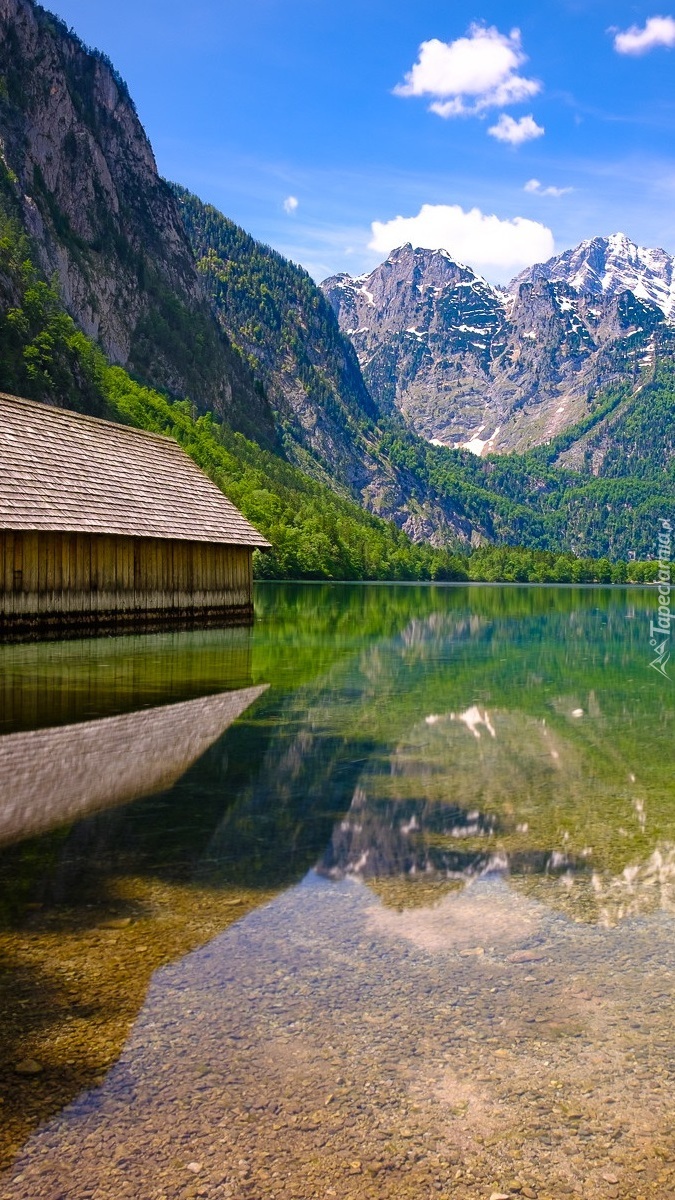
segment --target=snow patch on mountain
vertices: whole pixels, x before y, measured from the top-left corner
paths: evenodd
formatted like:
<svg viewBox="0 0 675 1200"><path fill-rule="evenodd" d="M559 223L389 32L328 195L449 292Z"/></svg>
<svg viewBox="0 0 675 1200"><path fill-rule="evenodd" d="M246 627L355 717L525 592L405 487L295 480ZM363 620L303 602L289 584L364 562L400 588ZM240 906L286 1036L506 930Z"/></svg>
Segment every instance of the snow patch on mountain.
<svg viewBox="0 0 675 1200"><path fill-rule="evenodd" d="M582 242L579 246L523 271L509 285L509 292L515 296L523 285L542 280L550 282L564 282L579 294L590 296L616 296L625 291L631 291L636 298L658 306L670 322L675 323L675 258L663 249L642 247L633 242L622 232L606 237L598 237Z"/></svg>

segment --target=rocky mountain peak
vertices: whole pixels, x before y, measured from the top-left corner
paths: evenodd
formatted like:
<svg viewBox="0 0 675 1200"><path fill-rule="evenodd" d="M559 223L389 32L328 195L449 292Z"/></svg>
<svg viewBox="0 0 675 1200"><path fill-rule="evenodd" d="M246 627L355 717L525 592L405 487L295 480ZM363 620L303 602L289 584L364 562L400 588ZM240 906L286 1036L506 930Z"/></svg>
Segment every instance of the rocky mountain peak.
<svg viewBox="0 0 675 1200"><path fill-rule="evenodd" d="M638 299L656 305L670 321L675 320L675 258L663 249L641 247L619 232L606 237L597 237L585 241L542 264L537 264L520 273L509 286L510 294L516 294L523 283L543 280L565 282L579 294L591 296L616 296L625 291L631 291Z"/></svg>
<svg viewBox="0 0 675 1200"><path fill-rule="evenodd" d="M479 276L469 267L459 263L446 251L415 248L407 243L392 251L385 261L369 273L354 278L344 273L326 279L320 286L336 311L342 327L351 334L366 333L374 325L385 325L388 329L421 336L432 331L437 311L444 312L444 320L455 319L458 326L467 330L478 322L483 327L487 318L491 327L503 319L507 296Z"/></svg>
<svg viewBox="0 0 675 1200"><path fill-rule="evenodd" d="M322 287L352 343L373 396L384 409L397 408L416 431L434 443L467 447L478 453L523 448L548 440L568 425L584 417L593 392L628 376L637 380L654 366L667 313L675 310L673 259L663 251L641 249L621 234L596 238L520 274L507 292L495 287L443 251L400 246L374 271L354 279L344 274L325 281Z"/></svg>

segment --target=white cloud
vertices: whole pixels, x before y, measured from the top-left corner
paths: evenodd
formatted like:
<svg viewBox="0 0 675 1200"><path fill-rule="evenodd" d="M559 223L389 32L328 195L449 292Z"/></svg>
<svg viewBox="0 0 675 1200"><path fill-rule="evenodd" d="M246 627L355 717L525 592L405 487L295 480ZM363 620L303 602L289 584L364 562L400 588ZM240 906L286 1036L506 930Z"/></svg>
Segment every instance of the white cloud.
<svg viewBox="0 0 675 1200"><path fill-rule="evenodd" d="M496 124L488 129L488 134L500 141L516 146L544 135L545 131L543 127L538 125L531 114L516 120L509 115L502 113Z"/></svg>
<svg viewBox="0 0 675 1200"><path fill-rule="evenodd" d="M402 83L394 89L395 94L402 96L432 96L430 110L445 118L464 115L475 115L489 108L499 108L525 100L537 94L542 89L539 82L518 74L518 68L528 60L522 49L520 30L514 29L507 35L500 33L496 27L471 24L467 35L449 43L434 39L421 43L418 58Z"/></svg>
<svg viewBox="0 0 675 1200"><path fill-rule="evenodd" d="M554 197L558 198L564 195L568 194L574 190L572 187L559 187L551 185L544 187L539 180L532 178L524 186L525 192L545 197Z"/></svg>
<svg viewBox="0 0 675 1200"><path fill-rule="evenodd" d="M283 201L283 209L289 215L294 213L299 208L299 201L294 195L290 195Z"/></svg>
<svg viewBox="0 0 675 1200"><path fill-rule="evenodd" d="M675 47L675 19L670 16L655 16L648 18L643 28L634 25L625 31L615 31L614 47L618 53L632 55L642 55L658 47L664 47L671 48Z"/></svg>
<svg viewBox="0 0 675 1200"><path fill-rule="evenodd" d="M415 247L447 250L457 261L467 263L476 269L501 276L506 271L513 272L535 262L546 261L555 254L555 246L552 231L542 224L525 218L501 219L494 215L485 215L477 207L465 212L459 205L433 205L425 204L414 218L398 216L387 222L373 221L369 248L385 254L408 241Z"/></svg>

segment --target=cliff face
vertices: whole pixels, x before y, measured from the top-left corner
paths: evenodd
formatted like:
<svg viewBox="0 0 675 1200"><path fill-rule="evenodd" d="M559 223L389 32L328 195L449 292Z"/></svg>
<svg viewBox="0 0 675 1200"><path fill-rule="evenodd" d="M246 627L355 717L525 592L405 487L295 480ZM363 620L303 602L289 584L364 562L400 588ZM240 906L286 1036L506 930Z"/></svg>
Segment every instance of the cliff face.
<svg viewBox="0 0 675 1200"><path fill-rule="evenodd" d="M124 83L104 57L87 49L61 22L28 0L0 0L0 152L4 164L5 186L31 237L40 267L49 278L56 276L66 309L84 332L98 341L111 361L125 366L152 385L177 395L188 395L200 409L212 408L251 434L270 438L272 417L239 357L234 353L209 310L173 194L157 173L154 155Z"/></svg>

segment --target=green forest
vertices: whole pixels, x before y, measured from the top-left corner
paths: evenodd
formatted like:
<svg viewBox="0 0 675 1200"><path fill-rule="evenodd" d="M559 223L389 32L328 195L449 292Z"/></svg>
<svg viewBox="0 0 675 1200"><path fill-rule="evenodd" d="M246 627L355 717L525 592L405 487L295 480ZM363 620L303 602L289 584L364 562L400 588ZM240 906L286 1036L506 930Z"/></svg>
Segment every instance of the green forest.
<svg viewBox="0 0 675 1200"><path fill-rule="evenodd" d="M449 498L458 514L478 525L492 542L561 554L571 553L615 560L652 555L659 519L673 508L675 493L675 371L672 358L663 359L651 381L632 397L627 385L611 388L594 399L589 416L548 444L523 455L512 454L479 458L469 452L434 446L413 434L398 415L375 414L350 343L341 335L325 297L305 270L257 241L214 208L173 184L200 272L206 280L214 308L232 344L237 347L275 404L275 383L289 355L311 403L348 426L352 438L376 439L376 454L411 476L417 494ZM556 465L561 455L583 437L587 444L579 470ZM612 439L597 476L592 473L592 461L609 421ZM292 432L276 404L276 418L292 438Z"/></svg>
<svg viewBox="0 0 675 1200"><path fill-rule="evenodd" d="M199 415L189 399L173 399L142 385L121 368L110 366L101 351L79 330L64 311L55 286L42 279L32 262L28 239L10 212L0 213L0 386L6 391L173 436L254 525L272 542L272 553L255 555L258 578L397 580L459 580L569 582L650 581L657 564L578 556L562 545L549 545L552 513L559 520L563 508L583 507L592 521L586 498L574 495L568 476L525 460L485 462L449 452L440 452L394 426L381 434L381 452L413 468L422 480L452 496L461 511L483 518L499 534L502 525L507 534L502 541L514 542L519 532L527 545L483 545L468 555L460 546L440 548L414 543L394 525L364 511L356 502L341 496L288 461L205 414ZM613 489L625 489L626 504L635 502L637 484L615 478L593 481L599 503ZM532 505L522 503L534 471L543 474L545 498ZM643 510L655 505L653 483L644 481ZM659 384L665 397L673 386L673 375Z"/></svg>

